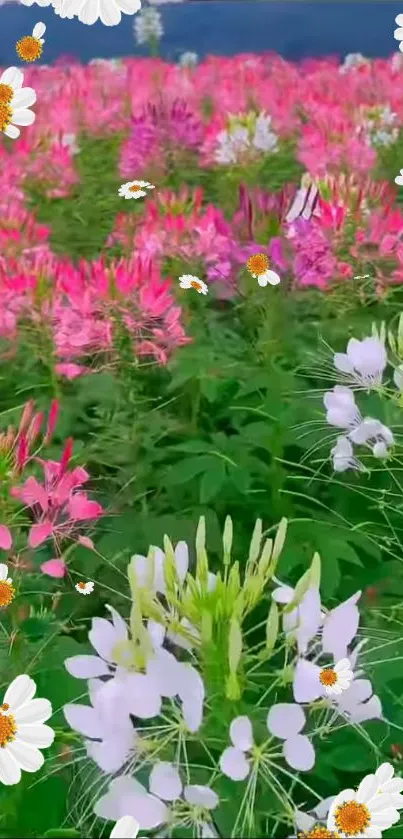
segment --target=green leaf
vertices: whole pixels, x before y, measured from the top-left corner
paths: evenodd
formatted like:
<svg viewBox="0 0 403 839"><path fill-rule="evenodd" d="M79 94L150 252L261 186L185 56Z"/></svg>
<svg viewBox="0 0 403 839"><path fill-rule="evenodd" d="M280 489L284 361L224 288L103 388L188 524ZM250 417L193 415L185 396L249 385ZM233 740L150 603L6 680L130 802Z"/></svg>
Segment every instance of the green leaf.
<svg viewBox="0 0 403 839"><path fill-rule="evenodd" d="M222 486L226 479L226 468L223 460L216 458L209 458L209 467L202 478L200 486L200 504L208 503L209 501L217 496Z"/></svg>
<svg viewBox="0 0 403 839"><path fill-rule="evenodd" d="M176 486L187 482L193 479L194 477L208 469L211 463L211 457L206 455L192 458L184 459L170 466L165 477L165 484L168 486Z"/></svg>
<svg viewBox="0 0 403 839"><path fill-rule="evenodd" d="M47 831L43 835L43 839L78 839L81 835L78 831L72 828L67 829L55 828Z"/></svg>

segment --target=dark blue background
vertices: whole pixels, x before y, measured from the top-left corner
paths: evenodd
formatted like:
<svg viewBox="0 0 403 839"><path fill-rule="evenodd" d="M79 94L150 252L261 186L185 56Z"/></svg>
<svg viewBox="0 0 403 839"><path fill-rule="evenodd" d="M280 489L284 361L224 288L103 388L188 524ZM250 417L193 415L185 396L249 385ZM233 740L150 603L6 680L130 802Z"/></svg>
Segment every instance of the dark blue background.
<svg viewBox="0 0 403 839"><path fill-rule="evenodd" d="M377 2L301 2L263 2L222 0L218 2L205 0L195 0L192 2L157 6L162 15L165 32L161 47L162 56L175 61L184 50L196 51L201 58L206 54L229 55L241 52L255 52L276 51L287 59L296 60L303 58L360 52L368 57L389 56L399 47L393 37L395 15L403 11L403 4L384 0ZM63 20L53 13L52 8L26 7L13 2L0 6L0 65L5 66L18 64L14 43L22 36L30 32L37 21L42 20L47 26L43 63L51 63L62 55L74 56L84 62L96 57L110 58L145 54L144 50L138 48L133 39L133 16L124 15L121 24L116 27L106 27L99 23L89 27L75 20Z"/></svg>

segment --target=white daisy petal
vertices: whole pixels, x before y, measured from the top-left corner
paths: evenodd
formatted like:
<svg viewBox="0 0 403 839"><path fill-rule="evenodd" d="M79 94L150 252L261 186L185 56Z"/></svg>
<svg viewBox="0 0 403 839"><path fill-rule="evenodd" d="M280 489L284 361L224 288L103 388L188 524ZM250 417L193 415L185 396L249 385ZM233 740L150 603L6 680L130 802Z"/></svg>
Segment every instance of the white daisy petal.
<svg viewBox="0 0 403 839"><path fill-rule="evenodd" d="M19 783L21 776L21 771L19 766L15 759L10 754L8 749L0 749L0 782L6 785L13 785Z"/></svg>
<svg viewBox="0 0 403 839"><path fill-rule="evenodd" d="M35 113L28 109L18 109L13 112L12 120L15 125L28 126L32 124L35 120Z"/></svg>
<svg viewBox="0 0 403 839"><path fill-rule="evenodd" d="M53 742L55 737L55 733L51 727L43 724L20 724L18 726L17 739L26 744L40 748L48 748Z"/></svg>
<svg viewBox="0 0 403 839"><path fill-rule="evenodd" d="M46 25L42 22L38 22L34 27L32 34L34 38L41 39L44 34L46 30Z"/></svg>
<svg viewBox="0 0 403 839"><path fill-rule="evenodd" d="M41 768L44 762L44 757L41 751L35 747L29 746L16 740L7 745L7 750L9 753L23 770L29 772L36 772Z"/></svg>
<svg viewBox="0 0 403 839"><path fill-rule="evenodd" d="M15 112L15 110L28 108L33 105L36 101L36 93L32 88L28 87L24 87L16 92L11 102L11 107Z"/></svg>
<svg viewBox="0 0 403 839"><path fill-rule="evenodd" d="M6 70L5 70L0 78L0 83L11 86L14 91L22 87L23 81L23 73L18 68L14 67L10 67Z"/></svg>
<svg viewBox="0 0 403 839"><path fill-rule="evenodd" d="M7 580L8 576L8 567L6 564L0 563L0 581L4 581Z"/></svg>
<svg viewBox="0 0 403 839"><path fill-rule="evenodd" d="M21 706L14 714L16 720L18 724L42 724L52 716L52 706L48 699L36 698Z"/></svg>
<svg viewBox="0 0 403 839"><path fill-rule="evenodd" d="M3 702L9 705L13 713L32 699L36 692L36 684L28 675L24 674L15 678L5 693Z"/></svg>

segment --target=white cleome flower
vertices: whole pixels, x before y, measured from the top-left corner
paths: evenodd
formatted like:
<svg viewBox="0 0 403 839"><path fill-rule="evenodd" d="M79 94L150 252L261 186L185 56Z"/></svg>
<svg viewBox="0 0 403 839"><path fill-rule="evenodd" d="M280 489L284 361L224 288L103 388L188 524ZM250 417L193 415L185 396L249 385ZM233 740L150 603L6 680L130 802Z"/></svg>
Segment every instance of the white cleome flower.
<svg viewBox="0 0 403 839"><path fill-rule="evenodd" d="M76 590L80 593L84 595L88 595L92 593L94 589L94 582L90 581L86 582L80 582L75 585Z"/></svg>
<svg viewBox="0 0 403 839"><path fill-rule="evenodd" d="M151 190L156 187L148 182L140 180L134 180L124 184L119 187L118 193L120 197L124 197L126 199L138 198L143 197L147 194L147 190Z"/></svg>
<svg viewBox="0 0 403 839"><path fill-rule="evenodd" d="M122 816L116 823L110 835L110 839L136 839L139 829L139 825L137 821L131 816Z"/></svg>
<svg viewBox="0 0 403 839"><path fill-rule="evenodd" d="M349 469L358 470L365 468L354 456L352 443L350 441L345 435L339 435L335 445L331 450L332 464L335 472L343 472Z"/></svg>
<svg viewBox="0 0 403 839"><path fill-rule="evenodd" d="M52 716L52 705L47 699L34 698L36 691L36 684L27 674L16 677L6 691L3 703L0 707L0 782L6 785L18 784L21 779L21 770L32 772L38 771L44 763L44 758L40 750L48 747L54 742L54 731L49 726L42 724Z"/></svg>
<svg viewBox="0 0 403 839"><path fill-rule="evenodd" d="M186 68L195 67L198 62L198 54L194 52L190 51L185 51L187 52L182 53L179 59L179 65Z"/></svg>
<svg viewBox="0 0 403 839"><path fill-rule="evenodd" d="M161 16L157 9L150 7L145 7L135 20L133 26L136 42L140 45L146 44L152 41L159 41L162 37L164 32L162 22Z"/></svg>
<svg viewBox="0 0 403 839"><path fill-rule="evenodd" d="M254 135L253 134L252 143L253 147L260 151L269 152L273 152L278 150L278 136L272 129L272 121L271 117L261 112L256 119Z"/></svg>
<svg viewBox="0 0 403 839"><path fill-rule="evenodd" d="M123 776L112 781L109 785L108 792L99 799L94 808L94 813L99 817L110 820L121 818L122 809L137 820L140 829L153 830L167 823L170 818L170 804L180 800L182 810L186 815L187 822L193 824L211 824L210 811L216 808L219 802L218 796L210 787L202 785L188 785L183 787L177 768L168 762L160 762L152 770L149 777L149 793L145 787L132 777Z"/></svg>
<svg viewBox="0 0 403 839"><path fill-rule="evenodd" d="M340 66L339 71L341 73L345 73L349 70L353 68L358 68L365 65L369 63L368 59L359 53L351 53L346 56L342 65Z"/></svg>
<svg viewBox="0 0 403 839"><path fill-rule="evenodd" d="M357 791L348 788L336 796L330 807L327 823L328 830L333 831L342 838L354 836L365 837L369 839L380 839L383 831L388 829L399 820L399 813L397 809L403 806L403 796L397 793L389 793L381 792L383 777L388 777L388 773L384 768L388 764L384 764L378 769L379 777L375 774L367 775L360 784Z"/></svg>
<svg viewBox="0 0 403 839"><path fill-rule="evenodd" d="M377 337L369 337L360 341L354 338L350 339L348 343L346 353L336 353L334 356L334 365L336 369L345 375L346 379L362 388L369 389L380 386L382 381L382 376L388 362L384 345Z"/></svg>
<svg viewBox="0 0 403 839"><path fill-rule="evenodd" d="M208 287L206 283L197 277L193 275L181 275L179 278L179 284L181 288L185 289L194 288L198 293L206 295L208 292Z"/></svg>
<svg viewBox="0 0 403 839"><path fill-rule="evenodd" d="M30 106L34 104L36 100L36 93L31 87L22 87L24 75L17 67L9 67L0 78L0 130L7 136L12 139L18 138L20 134L20 130L17 126L27 126L32 124L35 120L35 115L33 111L29 110Z"/></svg>

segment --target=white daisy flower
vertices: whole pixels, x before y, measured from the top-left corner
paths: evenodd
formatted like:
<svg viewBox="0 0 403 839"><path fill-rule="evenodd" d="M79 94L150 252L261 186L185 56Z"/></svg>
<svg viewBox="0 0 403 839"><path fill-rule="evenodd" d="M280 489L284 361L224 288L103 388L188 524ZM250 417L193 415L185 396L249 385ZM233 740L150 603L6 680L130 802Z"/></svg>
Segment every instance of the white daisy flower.
<svg viewBox="0 0 403 839"><path fill-rule="evenodd" d="M8 575L8 567L6 564L0 563L0 607L5 607L9 605L13 599L15 595L15 590L12 584L12 579Z"/></svg>
<svg viewBox="0 0 403 839"><path fill-rule="evenodd" d="M28 675L24 674L14 679L5 694L3 703L0 707L0 782L6 785L18 784L21 779L21 769L30 772L38 771L44 763L44 758L40 750L48 747L54 742L54 731L49 726L42 724L52 716L52 707L50 702L46 699L33 698L36 692L36 684Z"/></svg>
<svg viewBox="0 0 403 839"><path fill-rule="evenodd" d="M345 690L349 688L353 677L353 673L349 659L344 658L337 663L334 668L323 668L319 674L319 681L323 686L326 695L330 696L335 695L339 695Z"/></svg>
<svg viewBox="0 0 403 839"><path fill-rule="evenodd" d="M259 286L264 287L268 284L272 285L276 285L280 283L280 278L277 273L269 269L269 259L265 253L257 253L259 254L254 254L247 260L247 268L253 278L258 280Z"/></svg>
<svg viewBox="0 0 403 839"><path fill-rule="evenodd" d="M135 14L141 7L141 0L20 0L24 5L31 6L34 2L43 7L52 5L55 12L63 18L72 18L76 16L83 24L93 25L98 19L107 26L111 26L119 24L121 20L121 13L130 14Z"/></svg>
<svg viewBox="0 0 403 839"><path fill-rule="evenodd" d="M9 67L3 73L0 78L0 130L7 136L12 139L18 138L20 134L20 130L17 126L27 126L32 124L35 120L35 113L28 108L36 102L36 93L31 87L22 87L24 75L17 67Z"/></svg>
<svg viewBox="0 0 403 839"><path fill-rule="evenodd" d="M401 169L399 175L395 177L395 183L400 186L403 186L403 169Z"/></svg>
<svg viewBox="0 0 403 839"><path fill-rule="evenodd" d="M139 829L139 824L133 816L127 815L120 818L116 823L110 835L110 839L136 839Z"/></svg>
<svg viewBox="0 0 403 839"><path fill-rule="evenodd" d="M43 51L42 47L45 42L42 36L43 36L46 30L45 24L39 21L34 27L31 35L25 36L19 40L16 45L16 50L21 60L28 62L36 61L41 55Z"/></svg>
<svg viewBox="0 0 403 839"><path fill-rule="evenodd" d="M179 277L179 283L181 288L186 289L192 288L196 290L200 294L206 295L208 292L208 288L207 284L196 276L192 275L183 275Z"/></svg>
<svg viewBox="0 0 403 839"><path fill-rule="evenodd" d="M336 833L342 839L346 837L357 836L369 839L379 839L382 835L382 831L389 829L392 825L399 821L399 814L396 807L402 807L403 805L400 801L401 796L397 794L379 792L382 787L383 777L377 777L375 773L366 776L360 784L357 791L350 789L346 789L337 795L330 807L327 823L327 829Z"/></svg>
<svg viewBox="0 0 403 839"><path fill-rule="evenodd" d="M403 53L403 14L396 15L395 21L398 27L394 32L394 38L399 41L400 41L399 46L399 50Z"/></svg>
<svg viewBox="0 0 403 839"><path fill-rule="evenodd" d="M121 185L118 191L119 196L127 199L144 197L147 193L147 191L156 188L148 182L139 180L134 180Z"/></svg>
<svg viewBox="0 0 403 839"><path fill-rule="evenodd" d="M80 582L75 585L76 590L80 593L86 595L88 595L92 593L94 589L94 582L90 581L88 582Z"/></svg>

